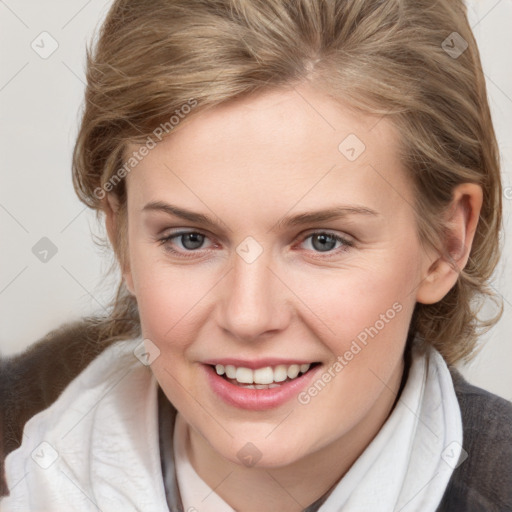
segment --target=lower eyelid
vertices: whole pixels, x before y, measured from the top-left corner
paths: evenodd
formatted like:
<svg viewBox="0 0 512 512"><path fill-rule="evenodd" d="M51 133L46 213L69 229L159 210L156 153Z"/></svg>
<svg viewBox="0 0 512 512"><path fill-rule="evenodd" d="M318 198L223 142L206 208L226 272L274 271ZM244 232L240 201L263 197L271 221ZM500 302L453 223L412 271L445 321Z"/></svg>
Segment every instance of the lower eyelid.
<svg viewBox="0 0 512 512"><path fill-rule="evenodd" d="M316 235L324 234L332 237L338 242L342 243L342 246L328 251L317 251L311 250L306 252L311 252L315 254L321 255L325 254L326 256L338 254L354 246L354 241L332 232L324 231L318 231L302 236L297 244L299 245L303 243L307 240ZM198 231L189 231L185 232L172 233L166 236L155 239L160 245L164 246L173 240L185 235L193 233L203 235L205 240L209 240L211 244L209 247L202 247L194 250L181 249L177 250L170 247L165 247L165 251L176 254L191 254L198 253L202 251L210 249L216 245L214 241L211 240L209 236Z"/></svg>
<svg viewBox="0 0 512 512"><path fill-rule="evenodd" d="M320 235L325 235L329 236L333 238L338 242L341 242L343 245L348 246L352 246L354 245L354 241L347 237L342 236L335 233L328 232L322 231L316 231L318 232L310 233L303 237L302 236L301 242L303 242L315 236Z"/></svg>

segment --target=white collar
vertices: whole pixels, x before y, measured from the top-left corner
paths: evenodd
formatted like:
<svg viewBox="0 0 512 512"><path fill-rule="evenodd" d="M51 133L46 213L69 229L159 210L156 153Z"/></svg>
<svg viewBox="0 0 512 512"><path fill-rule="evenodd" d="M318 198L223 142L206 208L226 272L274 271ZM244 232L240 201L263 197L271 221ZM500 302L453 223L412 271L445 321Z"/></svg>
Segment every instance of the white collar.
<svg viewBox="0 0 512 512"><path fill-rule="evenodd" d="M84 512L102 510L143 510L147 512L161 512L168 509L161 469L158 429L157 383L150 369L142 364L133 354L141 339L121 341L109 347L72 381L53 405L31 418L25 425L22 445L8 455L5 462L7 483L12 495L1 500L0 509L7 511L63 510ZM423 355L416 349L408 378L400 399L387 421L374 439L338 484L318 512L376 510L380 511L429 512L436 510L461 452L462 430L460 410L449 371L440 354L432 348ZM180 482L181 492L187 497L186 483Z"/></svg>
<svg viewBox="0 0 512 512"><path fill-rule="evenodd" d="M382 512L433 512L438 508L462 450L462 423L460 409L448 368L440 353L429 345L413 345L411 366L406 384L393 411L379 432L335 488L329 497L320 508L318 512L359 512L363 510L378 510Z"/></svg>
<svg viewBox="0 0 512 512"><path fill-rule="evenodd" d="M5 462L7 483L11 494L0 501L0 510L27 512L46 510L77 512L120 511L160 512L167 510L165 492L161 469L158 433L157 383L149 367L144 366L133 353L143 340L139 339L118 342L106 349L80 374L68 386L55 402L47 409L32 417L25 425L22 445L8 455Z"/></svg>
<svg viewBox="0 0 512 512"><path fill-rule="evenodd" d="M414 512L434 512L439 505L462 449L462 424L460 410L448 368L439 352L427 345L419 346L415 344L412 348L412 360L406 384L395 407L380 431L332 491L327 499L319 508L317 512L359 512L363 510ZM232 508L223 500L197 475L187 456L185 447L188 439L187 425L178 413L174 435L174 448L176 459L176 473L184 508L204 512L234 512Z"/></svg>
<svg viewBox="0 0 512 512"><path fill-rule="evenodd" d="M200 478L191 464L186 452L186 448L189 442L189 433L187 424L179 412L176 415L173 440L176 472L176 476L184 510L188 510L200 512L235 512L235 510L231 507Z"/></svg>

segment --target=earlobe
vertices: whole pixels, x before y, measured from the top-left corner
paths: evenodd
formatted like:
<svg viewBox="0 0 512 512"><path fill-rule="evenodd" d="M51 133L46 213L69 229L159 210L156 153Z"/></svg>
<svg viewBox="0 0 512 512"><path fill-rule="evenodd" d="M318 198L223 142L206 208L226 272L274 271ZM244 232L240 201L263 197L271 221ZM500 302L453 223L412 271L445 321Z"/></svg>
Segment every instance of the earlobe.
<svg viewBox="0 0 512 512"><path fill-rule="evenodd" d="M444 244L444 254L433 261L426 258L425 270L417 290L416 301L425 304L432 304L441 301L456 283L459 275L466 265L469 257L481 210L483 198L482 188L478 184L470 183L465 183L456 187L453 193L453 197L446 221L446 230Z"/></svg>
<svg viewBox="0 0 512 512"><path fill-rule="evenodd" d="M456 282L456 276L454 276L454 269L446 262L440 258L432 264L419 284L416 295L416 301L425 304L432 304L440 301Z"/></svg>

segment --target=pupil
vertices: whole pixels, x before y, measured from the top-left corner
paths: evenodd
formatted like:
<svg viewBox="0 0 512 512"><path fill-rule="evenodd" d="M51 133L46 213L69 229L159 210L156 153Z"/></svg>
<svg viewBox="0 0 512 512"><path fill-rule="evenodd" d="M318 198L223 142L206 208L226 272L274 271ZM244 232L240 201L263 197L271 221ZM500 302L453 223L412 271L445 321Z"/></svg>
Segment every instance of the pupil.
<svg viewBox="0 0 512 512"><path fill-rule="evenodd" d="M313 246L318 250L323 252L328 251L334 248L336 243L336 239L333 236L325 234L321 234L313 236ZM319 241L320 245L315 244L315 241Z"/></svg>
<svg viewBox="0 0 512 512"><path fill-rule="evenodd" d="M195 249L199 248L202 244L204 240L204 235L202 235L198 233L188 233L190 234L182 235L181 239L182 239L183 246L188 249Z"/></svg>

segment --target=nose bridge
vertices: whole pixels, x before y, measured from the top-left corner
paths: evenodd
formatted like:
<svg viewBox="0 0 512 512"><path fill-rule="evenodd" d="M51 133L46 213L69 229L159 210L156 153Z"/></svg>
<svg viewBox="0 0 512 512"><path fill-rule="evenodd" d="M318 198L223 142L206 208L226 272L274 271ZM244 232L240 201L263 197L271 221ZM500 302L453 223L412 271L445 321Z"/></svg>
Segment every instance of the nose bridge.
<svg viewBox="0 0 512 512"><path fill-rule="evenodd" d="M282 329L287 321L286 300L283 294L282 286L271 271L271 255L264 252L254 259L247 258L242 253L234 255L234 267L226 282L227 290L225 290L222 319L222 327L239 339L252 340L267 332Z"/></svg>

